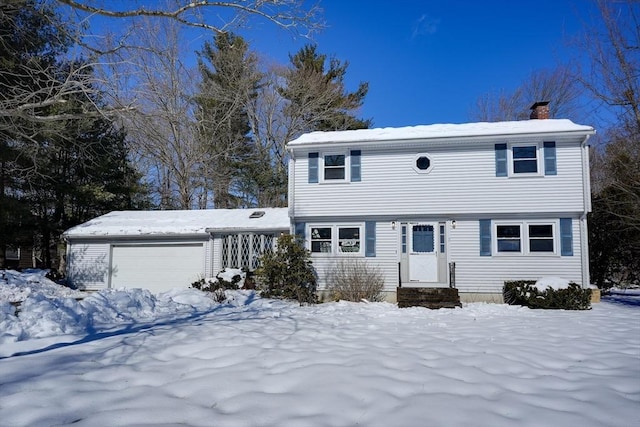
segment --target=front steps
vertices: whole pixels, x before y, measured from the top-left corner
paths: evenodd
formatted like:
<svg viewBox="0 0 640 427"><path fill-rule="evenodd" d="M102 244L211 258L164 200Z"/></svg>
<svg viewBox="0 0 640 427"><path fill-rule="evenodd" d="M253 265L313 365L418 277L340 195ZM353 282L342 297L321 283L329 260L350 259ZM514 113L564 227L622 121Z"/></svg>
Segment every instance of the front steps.
<svg viewBox="0 0 640 427"><path fill-rule="evenodd" d="M402 308L411 307L425 307L430 309L449 308L461 307L460 297L456 288L417 288L411 287L409 288L397 287L397 299L398 307Z"/></svg>

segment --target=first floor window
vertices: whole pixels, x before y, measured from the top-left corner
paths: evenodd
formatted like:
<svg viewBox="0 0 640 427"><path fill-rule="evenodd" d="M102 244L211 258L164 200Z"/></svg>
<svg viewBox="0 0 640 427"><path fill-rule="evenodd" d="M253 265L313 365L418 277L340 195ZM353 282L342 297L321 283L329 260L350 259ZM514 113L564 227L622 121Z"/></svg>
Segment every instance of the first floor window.
<svg viewBox="0 0 640 427"><path fill-rule="evenodd" d="M363 225L346 225L316 226L311 226L309 230L310 232L310 249L312 253L337 254L361 254L363 251Z"/></svg>
<svg viewBox="0 0 640 427"><path fill-rule="evenodd" d="M360 227L338 227L338 249L340 253L359 253L361 245L360 234Z"/></svg>
<svg viewBox="0 0 640 427"><path fill-rule="evenodd" d="M521 252L521 229L520 225L499 225L496 227L497 243L497 248L498 252Z"/></svg>
<svg viewBox="0 0 640 427"><path fill-rule="evenodd" d="M529 248L530 252L554 252L553 224L532 224L528 226Z"/></svg>
<svg viewBox="0 0 640 427"><path fill-rule="evenodd" d="M311 227L311 252L316 253L332 253L332 227Z"/></svg>
<svg viewBox="0 0 640 427"><path fill-rule="evenodd" d="M555 253L556 249L555 238L555 234L556 225L552 222L537 222L521 221L523 222L505 223L499 223L495 224L495 235L496 249L497 253L510 254L530 254Z"/></svg>

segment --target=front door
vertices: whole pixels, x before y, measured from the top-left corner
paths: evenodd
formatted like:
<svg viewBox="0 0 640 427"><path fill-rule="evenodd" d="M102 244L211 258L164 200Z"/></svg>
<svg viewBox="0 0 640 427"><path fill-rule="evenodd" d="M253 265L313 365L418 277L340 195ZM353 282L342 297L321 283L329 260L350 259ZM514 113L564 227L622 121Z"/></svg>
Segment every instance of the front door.
<svg viewBox="0 0 640 427"><path fill-rule="evenodd" d="M437 266L438 266L436 238L437 223L413 223L408 225L410 229L409 238L409 280L419 282L437 282L438 278Z"/></svg>

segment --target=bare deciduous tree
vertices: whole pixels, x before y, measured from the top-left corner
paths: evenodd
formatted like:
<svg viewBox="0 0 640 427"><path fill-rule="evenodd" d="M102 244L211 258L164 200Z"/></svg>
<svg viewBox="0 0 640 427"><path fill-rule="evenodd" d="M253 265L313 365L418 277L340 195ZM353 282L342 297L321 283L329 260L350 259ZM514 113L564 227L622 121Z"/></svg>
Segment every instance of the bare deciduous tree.
<svg viewBox="0 0 640 427"><path fill-rule="evenodd" d="M588 55L590 66L580 74L580 80L593 96L616 111L621 123L634 129L634 132L640 133L640 2L632 0L620 1L596 0L600 16L597 20L598 24L589 25L585 30L583 38L577 42L578 47Z"/></svg>
<svg viewBox="0 0 640 427"><path fill-rule="evenodd" d="M136 105L134 109L120 115L120 120L127 132L132 152L140 168L145 172L147 181L161 208L172 208L191 209L196 207L199 193L204 183L200 172L203 152L197 138L192 99L195 94L196 71L182 63L180 52L183 45L180 25L170 21L149 21L130 37L137 43L148 47L134 55L127 50L121 50L109 56L110 69L105 76L116 89L114 101L120 106Z"/></svg>
<svg viewBox="0 0 640 427"><path fill-rule="evenodd" d="M474 120L491 122L509 120L521 120L528 119L530 114L529 108L536 101L550 101L550 118L572 118L579 111L579 104L578 100L581 94L581 89L575 78L574 74L569 66L562 65L550 70L539 70L532 72L528 78L523 81L521 85L512 92L488 93L480 97L472 114Z"/></svg>
<svg viewBox="0 0 640 427"><path fill-rule="evenodd" d="M134 49L147 50L147 46L139 44L140 40L132 36L144 21L172 21L182 26L220 33L230 29L249 25L251 20L262 19L279 27L306 36L322 28L323 24L320 19L321 9L314 4L308 6L301 0L226 0L221 1L205 0L168 0L164 2L147 2L131 1L115 3L98 0L46 0L29 6L58 11L67 17L63 22L51 23L54 27L49 36L72 41L81 48L66 54L72 64L75 58L83 57L81 66L60 77L55 68L35 63L16 71L20 78L30 79L35 78L46 83L37 90L23 87L0 87L3 95L0 99L0 119L15 131L17 122L48 122L116 113L111 106L96 106L94 110L77 113L72 117L67 115L44 114L43 109L66 103L70 97L85 96L88 101L98 90L105 96L113 95L110 81L88 77L87 69L95 70L105 65L105 56L124 49ZM25 7L25 0L5 0L0 7L0 12L3 18L12 16L11 12ZM17 20L2 21L3 29L9 33L23 30L24 23ZM23 126L20 136L26 138L34 137L28 127ZM100 28L97 33L92 30L91 23L97 16L103 20L95 26ZM109 27L122 29L117 33L104 32ZM6 43L8 39L2 36L0 43ZM104 19L111 20L111 25L105 25ZM121 108L133 108L129 105Z"/></svg>

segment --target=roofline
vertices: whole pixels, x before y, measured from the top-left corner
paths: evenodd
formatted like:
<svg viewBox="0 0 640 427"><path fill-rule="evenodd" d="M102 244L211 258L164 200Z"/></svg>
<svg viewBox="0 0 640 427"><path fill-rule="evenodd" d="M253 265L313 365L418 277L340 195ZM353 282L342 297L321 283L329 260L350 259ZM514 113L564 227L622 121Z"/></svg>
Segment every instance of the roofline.
<svg viewBox="0 0 640 427"><path fill-rule="evenodd" d="M178 237L183 238L206 238L211 234L205 231L200 233L177 233L173 232L169 233L160 233L150 232L135 234L88 234L70 235L64 232L62 237L66 240L99 238L120 239L127 239L143 237L152 238L174 238Z"/></svg>
<svg viewBox="0 0 640 427"><path fill-rule="evenodd" d="M254 227L250 228L242 227L228 227L216 228L214 227L206 228L205 231L210 234L213 233L219 233L240 232L244 231L253 232L263 232L270 231L274 232L279 231L287 231L291 228L289 225L282 227Z"/></svg>
<svg viewBox="0 0 640 427"><path fill-rule="evenodd" d="M488 141L497 138L528 138L537 137L544 138L548 136L552 136L556 137L561 136L583 136L592 135L596 133L595 129L591 128L590 130L576 130L533 132L522 133L514 132L501 133L477 135L454 135L448 136L426 137L371 139L366 138L349 140L350 139L334 140L314 141L299 143L294 140L287 143L287 147L292 149L316 146L345 144L358 146L359 145L380 145L391 142L406 143L433 142L448 142L453 141L461 143L465 143L471 141Z"/></svg>

